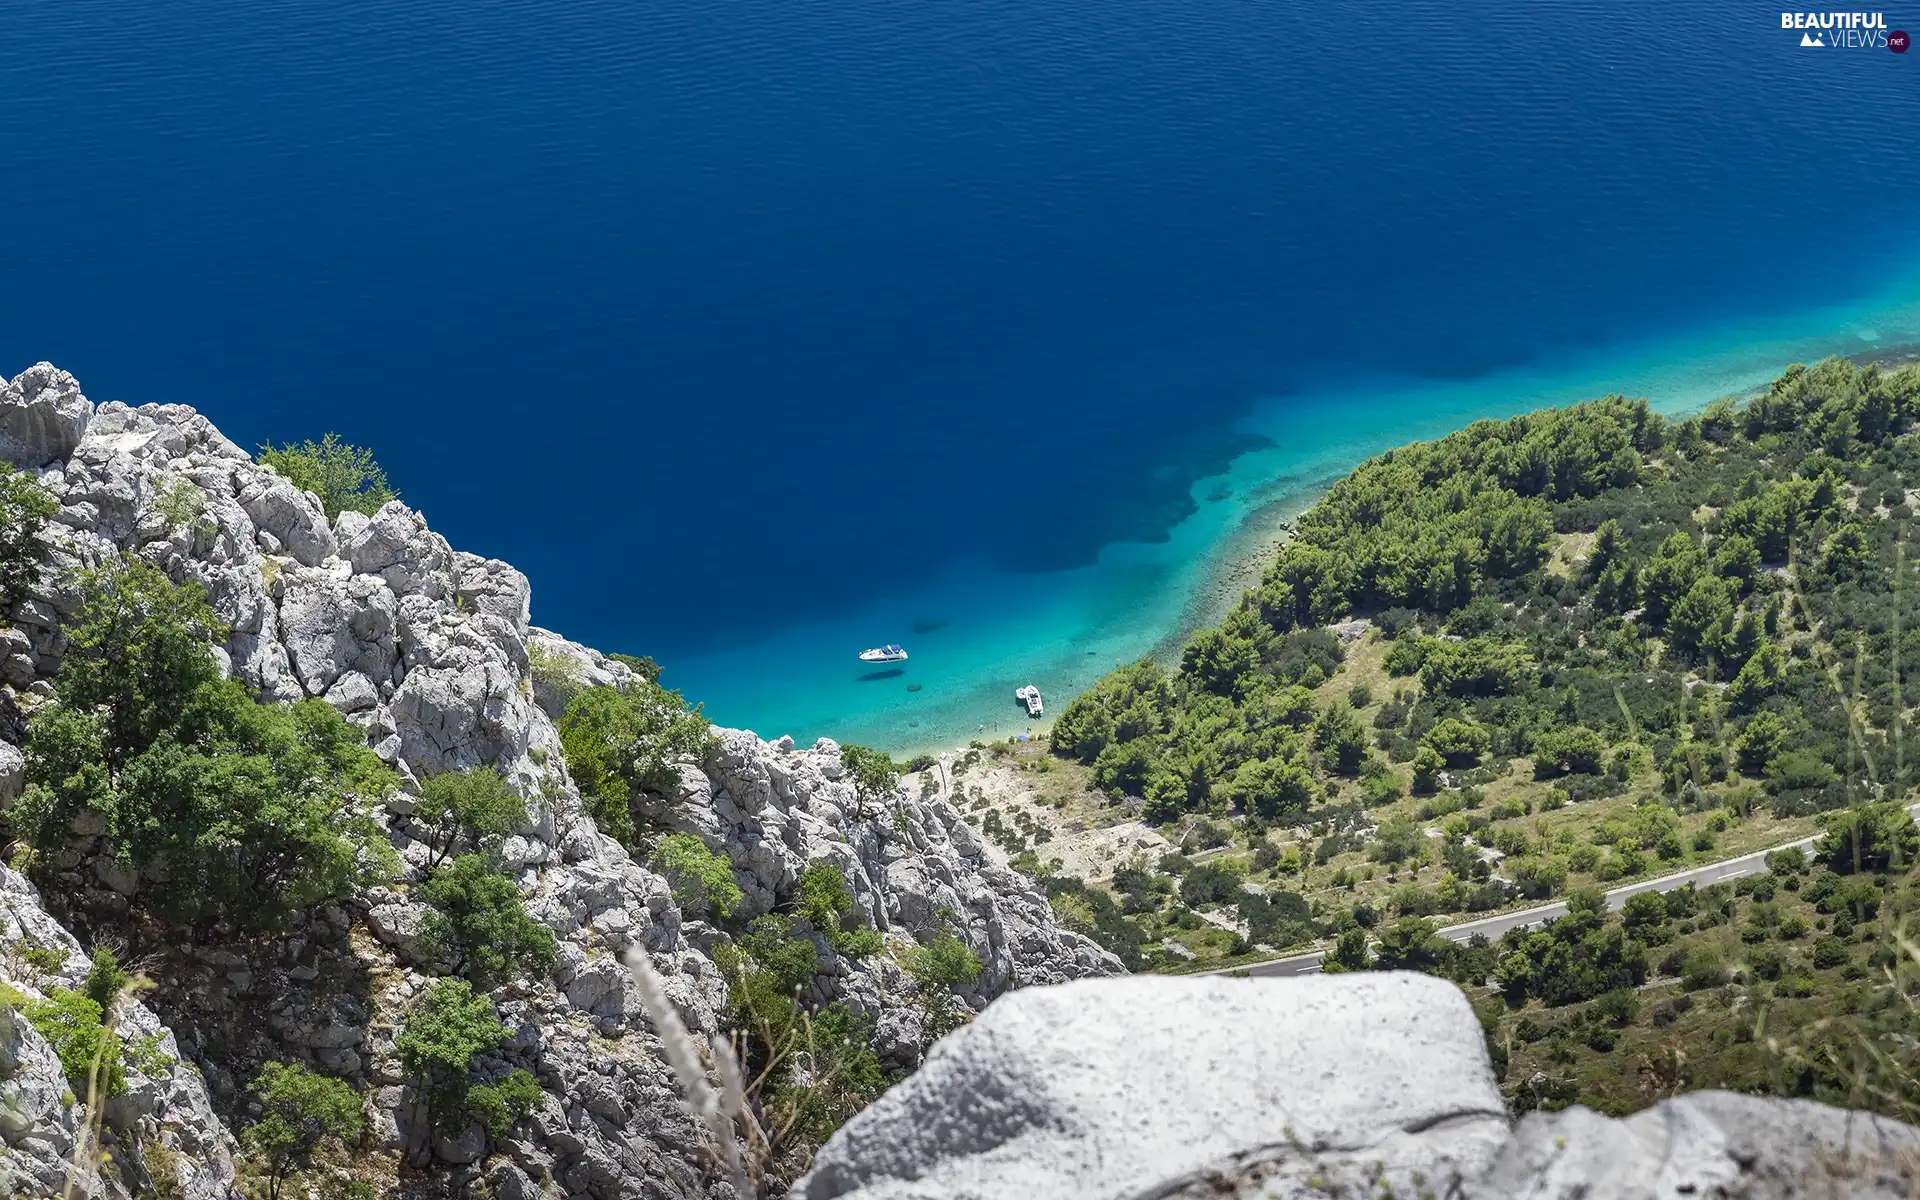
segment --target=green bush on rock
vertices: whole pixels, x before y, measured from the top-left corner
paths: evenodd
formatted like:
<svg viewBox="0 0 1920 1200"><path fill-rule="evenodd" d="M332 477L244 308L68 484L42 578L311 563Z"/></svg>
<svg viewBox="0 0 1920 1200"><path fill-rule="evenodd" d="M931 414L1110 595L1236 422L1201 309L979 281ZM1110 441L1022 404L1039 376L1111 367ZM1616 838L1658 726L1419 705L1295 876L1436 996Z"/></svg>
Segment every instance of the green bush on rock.
<svg viewBox="0 0 1920 1200"><path fill-rule="evenodd" d="M742 899L742 894L734 879L729 862L725 857L708 849L696 835L680 833L660 838L648 860L649 865L666 879L676 900L690 916L725 918Z"/></svg>
<svg viewBox="0 0 1920 1200"><path fill-rule="evenodd" d="M541 978L555 965L558 946L552 930L529 917L518 885L481 855L463 855L421 885L415 895L429 909L421 929L420 944L428 954L448 959L452 970L486 991L516 977Z"/></svg>
<svg viewBox="0 0 1920 1200"><path fill-rule="evenodd" d="M368 449L343 443L335 433L326 433L319 443L311 441L277 447L270 444L261 446L255 458L299 488L317 495L329 522L345 510L371 515L398 496Z"/></svg>
<svg viewBox="0 0 1920 1200"><path fill-rule="evenodd" d="M427 871L436 870L462 841L472 852L484 851L528 821L525 799L496 771L483 767L431 776L423 783L415 808L414 819L426 828L425 840L431 851Z"/></svg>
<svg viewBox="0 0 1920 1200"><path fill-rule="evenodd" d="M360 1097L346 1084L291 1063L269 1062L264 1064L251 1089L261 1117L243 1131L241 1141L249 1153L265 1170L267 1200L277 1200L290 1176L310 1166L315 1151L326 1141L345 1144L358 1139L365 1123Z"/></svg>
<svg viewBox="0 0 1920 1200"><path fill-rule="evenodd" d="M344 896L352 886L389 877L395 859L369 808L395 786L391 772L365 745L364 735L322 700L305 700L289 706L257 703L239 682L220 678L208 641L218 627L198 585L175 585L154 568L136 561L82 576L87 605L72 626L54 701L36 714L28 747L26 792L10 816L44 863L65 851L76 822L99 828L105 856L142 883L139 895L159 916L194 924L223 920L240 927L270 927L295 910Z"/></svg>
<svg viewBox="0 0 1920 1200"><path fill-rule="evenodd" d="M503 1136L539 1103L541 1090L528 1072L516 1068L501 1080L484 1085L473 1082L474 1058L500 1046L509 1036L490 1002L462 979L437 979L415 1003L395 1044L408 1081L422 1098L437 1125L452 1133L462 1121L479 1121L493 1137Z"/></svg>
<svg viewBox="0 0 1920 1200"><path fill-rule="evenodd" d="M684 758L700 760L712 753L714 743L710 725L697 706L689 710L680 695L644 678L625 690L609 687L586 688L572 699L558 724L568 770L598 827L633 850L638 845L635 803L648 794L674 799L678 788L677 763Z"/></svg>
<svg viewBox="0 0 1920 1200"><path fill-rule="evenodd" d="M34 583L40 566L40 550L37 538L46 521L58 510L58 502L34 477L0 462L0 621Z"/></svg>

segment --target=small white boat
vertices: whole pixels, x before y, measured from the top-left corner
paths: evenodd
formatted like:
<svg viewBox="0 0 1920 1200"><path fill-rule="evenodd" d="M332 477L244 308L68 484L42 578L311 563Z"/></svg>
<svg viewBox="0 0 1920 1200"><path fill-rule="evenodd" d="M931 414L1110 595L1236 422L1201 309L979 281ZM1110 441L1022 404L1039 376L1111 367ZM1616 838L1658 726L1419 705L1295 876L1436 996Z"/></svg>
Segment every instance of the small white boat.
<svg viewBox="0 0 1920 1200"><path fill-rule="evenodd" d="M907 652L900 646L896 644L889 644L883 647L867 649L861 652L858 657L863 661L879 663L905 661L908 657Z"/></svg>
<svg viewBox="0 0 1920 1200"><path fill-rule="evenodd" d="M1027 685L1015 690L1015 697L1024 704L1030 717L1040 717L1043 713L1043 705L1041 695L1038 688L1033 685Z"/></svg>

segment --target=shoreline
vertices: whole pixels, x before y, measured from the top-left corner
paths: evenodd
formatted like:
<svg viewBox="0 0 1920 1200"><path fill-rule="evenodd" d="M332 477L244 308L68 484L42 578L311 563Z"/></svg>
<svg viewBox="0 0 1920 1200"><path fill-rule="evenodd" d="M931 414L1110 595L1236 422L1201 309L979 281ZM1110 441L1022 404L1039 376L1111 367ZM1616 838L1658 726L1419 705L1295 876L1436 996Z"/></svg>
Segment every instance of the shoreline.
<svg viewBox="0 0 1920 1200"><path fill-rule="evenodd" d="M1028 732L1043 737L1067 704L1115 666L1146 656L1175 663L1192 632L1222 620L1261 576L1292 523L1360 462L1408 443L1444 437L1482 419L1499 419L1614 394L1644 398L1665 417L1681 419L1716 400L1762 392L1789 363L1812 363L1829 356L1897 364L1920 361L1920 269L1896 286L1855 303L1737 327L1722 326L1457 381L1378 376L1323 379L1254 405L1239 424L1266 441L1189 485L1190 515L1152 542L1108 542L1094 562L1061 571L1022 572L985 560L952 561L936 576L823 619L785 626L715 653L669 662L670 685L701 702L715 723L806 743L824 736L909 757ZM910 641L914 659L884 679L848 669L847 646ZM1031 722L1012 697L1016 686L1039 685L1050 715Z"/></svg>
<svg viewBox="0 0 1920 1200"><path fill-rule="evenodd" d="M1319 503L1331 487L1372 455L1367 455L1335 470L1283 475L1255 485L1252 491L1276 493L1273 498L1245 512L1210 548L1198 578L1188 587L1177 622L1154 642L1146 655L1162 662L1175 661L1194 632L1223 620L1259 581L1269 563L1291 536L1286 528ZM963 754L977 742L984 745L1003 743L1026 731L1035 742L1048 738L1061 708L1084 688L1059 697L1048 697L1048 715L1030 723L1013 720L1020 728L1013 734L1002 734L1006 722L999 722L967 739L958 734L914 740L896 752L900 756ZM1920 363L1920 342L1902 342L1874 350L1834 354L1862 366L1877 363L1893 366ZM1673 421L1699 414L1721 396L1656 411ZM1771 382L1728 393L1731 398L1746 400L1765 392ZM1434 439L1415 435L1393 447ZM1230 497L1218 495L1200 501L1224 502ZM1446 436L1467 426L1459 425L1438 436ZM1196 491L1210 481L1196 480ZM1544 403L1539 408L1565 407Z"/></svg>

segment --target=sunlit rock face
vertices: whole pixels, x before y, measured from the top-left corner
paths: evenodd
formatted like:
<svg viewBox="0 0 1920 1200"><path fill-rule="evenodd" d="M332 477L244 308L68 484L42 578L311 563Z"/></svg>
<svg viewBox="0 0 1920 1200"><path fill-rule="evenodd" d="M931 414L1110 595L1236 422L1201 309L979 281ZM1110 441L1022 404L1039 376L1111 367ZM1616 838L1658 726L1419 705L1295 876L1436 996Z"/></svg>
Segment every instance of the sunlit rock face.
<svg viewBox="0 0 1920 1200"><path fill-rule="evenodd" d="M403 783L381 818L413 884L428 856L410 815L420 779L480 765L500 770L529 801L530 821L500 848L533 913L561 939L560 964L550 979L509 983L494 999L514 1038L477 1066L480 1078L524 1066L545 1089L543 1105L507 1139L431 1135L414 1121L394 1047L395 1029L437 965L419 958L420 910L397 885L303 916L284 938L245 951L173 948L178 975L157 980L151 1008L168 1016L197 1103L178 1084L152 1101L180 1106L178 1143L200 1172L184 1185L212 1195L231 1181L231 1136L210 1113L244 1114L246 1083L268 1057L301 1062L345 1078L368 1097L375 1142L464 1187L487 1183L497 1196L723 1197L704 1126L689 1115L618 955L635 944L647 948L689 1026L702 1035L719 1030L728 990L708 951L718 932L684 915L666 882L593 825L567 772L555 721L577 687L630 683L629 667L530 624L530 583L509 564L456 551L401 501L328 521L317 499L258 464L188 405L91 404L70 375L40 363L0 389L0 459L33 472L61 504L43 534L45 570L0 627L0 715L48 698L67 645L62 627L82 609L81 571L138 556L180 581L198 580L228 632L217 652L225 669L266 701L322 698L358 727ZM659 825L694 834L731 861L747 918L789 904L802 871L824 862L843 869L860 915L899 949L949 929L975 952L984 969L963 1002L976 1010L1011 987L1121 973L1120 964L1086 938L1058 927L1044 897L1023 877L996 866L946 798L857 797L831 740L806 747L718 729L719 751L706 763L682 763L680 793L657 804ZM822 939L810 1000L840 1000L871 1021L885 1066L911 1068L930 1044L912 981L887 952L851 960ZM141 879L76 867L59 899L106 935ZM12 801L23 781L18 731L0 720L0 807ZM70 1128L78 1109L47 1106L43 1088L26 1128ZM17 1051L39 1062L35 1041L15 1025ZM89 1180L85 1195L121 1185ZM535 656L564 670L536 673Z"/></svg>

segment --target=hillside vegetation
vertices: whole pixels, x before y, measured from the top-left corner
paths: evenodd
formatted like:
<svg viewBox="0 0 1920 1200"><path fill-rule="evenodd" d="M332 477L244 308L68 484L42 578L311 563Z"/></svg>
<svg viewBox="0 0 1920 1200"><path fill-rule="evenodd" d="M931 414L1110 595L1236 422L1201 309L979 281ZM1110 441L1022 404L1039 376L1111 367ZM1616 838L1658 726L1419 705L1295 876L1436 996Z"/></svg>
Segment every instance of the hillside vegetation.
<svg viewBox="0 0 1920 1200"><path fill-rule="evenodd" d="M1899 945L1919 840L1903 812L1914 791L1910 665L1920 659L1910 537L1920 478L1920 368L1862 368L1838 359L1790 369L1761 396L1674 422L1620 397L1475 426L1371 459L1333 487L1228 619L1191 637L1176 669L1148 660L1114 671L1065 708L1050 749L1114 805L1172 832L1177 852L1118 863L1103 879L1048 878L1057 910L1138 967L1191 970L1318 944L1333 968L1410 967L1447 974L1478 991L1517 1106L1585 1101L1619 1111L1698 1084L1830 1093L1886 1040L1868 1036L1791 1046L1766 1030L1803 1009L1836 1019L1910 1020L1911 973ZM1778 855L1771 875L1604 912L1602 889L1821 833L1816 862ZM1562 897L1574 911L1548 928L1457 946L1433 935L1437 925ZM1849 1100L1893 1107L1907 1088Z"/></svg>

